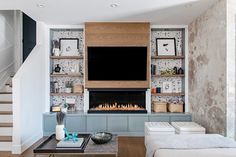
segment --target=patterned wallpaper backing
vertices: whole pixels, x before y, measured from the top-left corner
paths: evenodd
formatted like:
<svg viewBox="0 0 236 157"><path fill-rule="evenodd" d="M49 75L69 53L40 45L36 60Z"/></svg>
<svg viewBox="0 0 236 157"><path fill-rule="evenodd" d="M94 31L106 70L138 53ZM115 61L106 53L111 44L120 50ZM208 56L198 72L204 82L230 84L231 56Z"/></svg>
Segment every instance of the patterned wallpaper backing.
<svg viewBox="0 0 236 157"><path fill-rule="evenodd" d="M184 36L183 32L181 29L177 30L178 29L173 30L163 29L152 29L151 34L151 54L152 56L156 56L156 38L175 38L176 40L176 50L177 56L180 56L185 55L181 53L183 53L184 41L183 42ZM166 81L168 81L172 82L173 88L173 92L176 93L180 92L184 92L184 83L182 78L178 77L163 77L159 78L155 77L152 77L152 87L162 87L162 83ZM161 70L165 70L169 68L172 69L176 67L180 68L181 66L184 70L184 63L181 62L184 60L178 59L179 60L169 59L152 59L151 65L152 64L157 65L156 69L158 70L156 72L159 76ZM164 97L156 96L152 96L152 100L155 101L168 101L174 98L174 99L178 99L180 97L170 97L166 96Z"/></svg>
<svg viewBox="0 0 236 157"><path fill-rule="evenodd" d="M83 59L75 60L77 59L65 59L61 60L51 60L51 73L56 66L58 64L60 65L62 72L69 73L74 70L79 72L80 74L84 74L84 63ZM84 50L84 37L83 30L62 30L58 29L60 30L52 30L51 33L51 41L54 40L58 40L58 42L60 38L78 38L79 40L79 51L80 55L85 55L83 54ZM76 110L78 110L82 111L83 109L83 96L51 96L51 105L57 105L65 102L66 98L72 98L76 99ZM66 81L73 81L74 84L84 84L84 78L82 77L52 77L51 79L52 83L53 81L57 81L59 85L60 91L60 92L64 92L65 86Z"/></svg>

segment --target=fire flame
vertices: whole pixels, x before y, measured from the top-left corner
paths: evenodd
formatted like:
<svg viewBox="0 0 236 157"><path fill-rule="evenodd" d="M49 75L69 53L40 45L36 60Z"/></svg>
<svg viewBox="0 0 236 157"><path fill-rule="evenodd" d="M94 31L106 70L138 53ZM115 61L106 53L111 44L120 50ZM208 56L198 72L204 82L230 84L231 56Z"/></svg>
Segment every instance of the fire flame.
<svg viewBox="0 0 236 157"><path fill-rule="evenodd" d="M91 110L104 110L108 111L113 110L145 110L145 109L136 104L119 104L116 102L112 104L107 103L101 104L100 104L96 107Z"/></svg>

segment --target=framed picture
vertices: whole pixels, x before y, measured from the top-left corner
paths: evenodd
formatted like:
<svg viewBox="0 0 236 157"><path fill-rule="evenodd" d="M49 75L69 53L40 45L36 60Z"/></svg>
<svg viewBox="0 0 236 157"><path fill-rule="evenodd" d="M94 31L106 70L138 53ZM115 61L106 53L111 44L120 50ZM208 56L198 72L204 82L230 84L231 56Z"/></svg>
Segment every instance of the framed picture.
<svg viewBox="0 0 236 157"><path fill-rule="evenodd" d="M162 92L165 93L172 93L173 91L173 87L172 82L168 81L164 82L163 83Z"/></svg>
<svg viewBox="0 0 236 157"><path fill-rule="evenodd" d="M77 38L60 38L59 41L59 48L61 52L61 55L64 56L72 56L79 55L79 39Z"/></svg>
<svg viewBox="0 0 236 157"><path fill-rule="evenodd" d="M157 56L176 56L176 39L174 38L156 38L156 42Z"/></svg>

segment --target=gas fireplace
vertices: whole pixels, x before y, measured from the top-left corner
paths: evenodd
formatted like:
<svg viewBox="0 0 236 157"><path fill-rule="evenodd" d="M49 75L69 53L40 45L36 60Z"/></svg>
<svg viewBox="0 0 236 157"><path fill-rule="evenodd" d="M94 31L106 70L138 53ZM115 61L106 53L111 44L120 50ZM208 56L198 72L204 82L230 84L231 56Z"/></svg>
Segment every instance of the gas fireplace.
<svg viewBox="0 0 236 157"><path fill-rule="evenodd" d="M138 89L126 90L124 92L124 89L120 90L108 90L110 91L105 90L101 90L95 89L97 90L90 90L89 93L89 108L88 113L147 113L146 106L146 92L147 91Z"/></svg>

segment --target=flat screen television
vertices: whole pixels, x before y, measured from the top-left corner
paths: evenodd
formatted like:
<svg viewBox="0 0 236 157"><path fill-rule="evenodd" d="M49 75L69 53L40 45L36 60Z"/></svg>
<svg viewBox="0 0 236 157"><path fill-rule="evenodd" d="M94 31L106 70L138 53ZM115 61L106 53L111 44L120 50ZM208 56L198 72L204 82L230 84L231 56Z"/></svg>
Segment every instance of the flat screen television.
<svg viewBox="0 0 236 157"><path fill-rule="evenodd" d="M88 56L88 80L91 81L146 81L147 79L147 47L88 47L87 52Z"/></svg>

